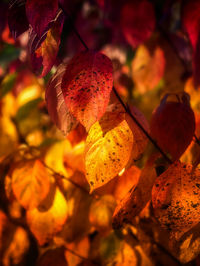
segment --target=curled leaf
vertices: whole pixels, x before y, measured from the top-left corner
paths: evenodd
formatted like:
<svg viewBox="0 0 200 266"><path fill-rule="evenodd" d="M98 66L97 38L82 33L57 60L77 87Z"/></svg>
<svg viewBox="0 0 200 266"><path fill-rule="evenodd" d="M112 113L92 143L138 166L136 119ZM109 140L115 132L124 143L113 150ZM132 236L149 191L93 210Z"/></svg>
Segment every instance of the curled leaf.
<svg viewBox="0 0 200 266"><path fill-rule="evenodd" d="M46 89L45 93L45 97L48 111L51 118L58 128L63 131L63 133L67 134L73 129L76 127L77 123L76 119L73 116L69 111L66 105L63 94L61 88L61 84L63 75L65 71L65 64L60 64L56 72L49 82Z"/></svg>
<svg viewBox="0 0 200 266"><path fill-rule="evenodd" d="M42 36L40 36L32 29L30 30L29 43L29 50L31 63L34 71L40 73L41 77L45 76L50 70L55 62L57 54L59 49L60 41L61 34L64 20L64 16L61 10L58 10L57 16L55 18L49 25L48 29L46 30ZM42 72L41 70L42 67Z"/></svg>
<svg viewBox="0 0 200 266"><path fill-rule="evenodd" d="M57 10L58 10L58 0L50 0L52 1L46 0L39 0L41 1L33 0L27 0L26 3L26 13L28 20L31 25L33 29L38 35L40 37L42 36L44 32L47 28L49 23L55 18Z"/></svg>

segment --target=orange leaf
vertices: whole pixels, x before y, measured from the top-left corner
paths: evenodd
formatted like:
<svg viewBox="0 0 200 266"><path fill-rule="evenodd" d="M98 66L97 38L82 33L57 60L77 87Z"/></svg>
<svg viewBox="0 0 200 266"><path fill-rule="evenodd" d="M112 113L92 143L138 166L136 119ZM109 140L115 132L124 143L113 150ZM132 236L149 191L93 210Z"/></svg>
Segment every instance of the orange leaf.
<svg viewBox="0 0 200 266"><path fill-rule="evenodd" d="M156 176L156 172L153 166L154 162L157 157L157 154L150 157L141 173L138 183L134 185L124 198L117 206L114 212L113 217L113 224L114 228L118 228L122 226L124 222L125 223L133 223L135 216L139 214L151 198L151 190L155 180Z"/></svg>
<svg viewBox="0 0 200 266"><path fill-rule="evenodd" d="M100 119L106 110L109 101L110 93L112 89L113 82L112 71L112 63L110 59L106 56L98 52L90 51L85 51L78 54L74 57L72 59L67 66L61 85L66 104L69 110L86 128L88 130L91 126L93 124Z"/></svg>
<svg viewBox="0 0 200 266"><path fill-rule="evenodd" d="M165 65L165 60L163 51L158 47L156 47L152 53L144 46L142 45L137 49L136 54L132 62L132 74L136 87L140 93L144 93L147 91L151 90L156 87L163 76L164 75Z"/></svg>
<svg viewBox="0 0 200 266"><path fill-rule="evenodd" d="M49 191L50 183L50 177L48 173L42 163L38 160L34 161L28 161L26 162L22 161L18 163L14 166L14 170L12 172L12 188L15 196L22 206L27 209L32 209L38 206L47 195Z"/></svg>
<svg viewBox="0 0 200 266"><path fill-rule="evenodd" d="M32 210L28 210L27 213L27 222L29 226L30 229L38 241L40 245L42 245L49 241L55 234L61 230L68 216L68 205L63 195L57 187L53 184L52 184L49 192L47 196L43 202L36 208Z"/></svg>
<svg viewBox="0 0 200 266"><path fill-rule="evenodd" d="M153 187L152 192L152 200L154 211L156 217L159 221L162 227L176 232L180 232L180 236L199 223L200 207L199 193L200 185L200 170L196 168L192 175L192 165L183 163L177 161L173 164L161 175L157 179Z"/></svg>
<svg viewBox="0 0 200 266"><path fill-rule="evenodd" d="M125 114L123 110L117 105L113 105L115 106L110 106L110 110L106 112L100 121L95 123L90 129L86 141L86 155L85 159L86 167L86 177L91 187L91 191L103 185L115 177L127 164L129 160L131 153L134 139L132 132L128 124L125 119Z"/></svg>

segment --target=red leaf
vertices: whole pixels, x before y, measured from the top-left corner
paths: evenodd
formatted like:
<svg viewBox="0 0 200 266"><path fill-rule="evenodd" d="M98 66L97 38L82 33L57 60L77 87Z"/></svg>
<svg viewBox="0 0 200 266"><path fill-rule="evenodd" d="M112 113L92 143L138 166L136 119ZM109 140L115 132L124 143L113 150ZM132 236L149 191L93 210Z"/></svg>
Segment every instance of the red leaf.
<svg viewBox="0 0 200 266"><path fill-rule="evenodd" d="M194 134L195 128L195 121L194 114L192 110L189 105L183 102L167 102L166 95L160 105L153 113L150 126L152 135L155 139L160 147L164 150L169 152L172 156L174 160L178 159L183 153L186 149L192 140Z"/></svg>
<svg viewBox="0 0 200 266"><path fill-rule="evenodd" d="M85 51L76 55L69 63L64 74L61 87L62 89L66 104L70 112L85 126L87 130L97 121L100 119L106 110L109 100L110 93L112 89L113 80L112 73L112 64L109 58L102 54L98 52L92 51Z"/></svg>
<svg viewBox="0 0 200 266"><path fill-rule="evenodd" d="M199 17L200 9L200 4L199 0L191 0L189 1L187 0L183 6L182 21L184 27L188 34L190 40L193 48L195 51L198 40L198 36L200 29L200 15Z"/></svg>
<svg viewBox="0 0 200 266"><path fill-rule="evenodd" d="M37 72L41 72L41 67L43 72L39 75L42 77L46 75L50 70L55 62L60 43L60 37L62 30L64 19L64 18L63 14L61 10L59 10L55 20L50 23L48 31L41 37L40 37L32 30L30 31L29 46L29 50L31 62L34 71Z"/></svg>
<svg viewBox="0 0 200 266"><path fill-rule="evenodd" d="M126 3L123 8L121 14L121 27L125 37L129 44L135 48L149 38L154 30L155 26L155 16L153 7L152 3L151 3L146 0L141 0L143 1L135 1L131 3Z"/></svg>
<svg viewBox="0 0 200 266"><path fill-rule="evenodd" d="M51 79L48 84L47 87L45 94L46 101L49 114L52 120L60 130L62 130L65 134L69 133L72 129L74 129L77 124L77 121L69 111L65 103L63 95L61 88L61 83L63 75L65 71L66 66L65 64L61 64L58 68L56 73L55 74Z"/></svg>
<svg viewBox="0 0 200 266"><path fill-rule="evenodd" d="M29 23L26 16L25 5L25 0L12 0L10 3L9 9L8 12L8 24L12 35L15 40L19 35L20 35L26 31L29 27Z"/></svg>
<svg viewBox="0 0 200 266"><path fill-rule="evenodd" d="M184 27L188 34L191 43L193 48L193 59L194 79L194 83L197 88L200 84L200 75L199 70L200 64L199 66L200 50L199 52L200 44L200 40L199 42L200 36L200 15L199 17L200 9L200 3L198 0L194 0L190 1L186 0L188 1L185 1L185 5L183 7L182 22Z"/></svg>
<svg viewBox="0 0 200 266"><path fill-rule="evenodd" d="M38 35L40 38L43 34L45 30L46 31L47 28L49 23L55 18L58 8L58 0L50 0L52 1L46 0L39 0L41 1L35 0L27 0L26 5L26 14L29 21L33 29Z"/></svg>

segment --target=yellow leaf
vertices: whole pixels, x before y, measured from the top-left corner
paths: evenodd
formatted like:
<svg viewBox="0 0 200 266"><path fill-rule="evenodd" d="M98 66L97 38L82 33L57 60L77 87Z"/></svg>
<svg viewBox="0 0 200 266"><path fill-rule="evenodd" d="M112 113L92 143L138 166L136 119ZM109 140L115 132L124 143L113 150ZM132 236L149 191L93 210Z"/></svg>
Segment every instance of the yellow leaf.
<svg viewBox="0 0 200 266"><path fill-rule="evenodd" d="M95 226L98 231L102 230L103 231L109 230L111 229L112 221L112 215L114 211L116 203L116 202L113 196L111 195L105 195L93 201L91 205L90 210L89 218L92 225Z"/></svg>
<svg viewBox="0 0 200 266"><path fill-rule="evenodd" d="M35 161L33 160L26 162L22 161L16 164L12 173L12 188L15 196L22 206L27 209L32 209L38 206L47 195L49 191L50 183L50 177L48 173L42 163L38 160Z"/></svg>
<svg viewBox="0 0 200 266"><path fill-rule="evenodd" d="M36 208L32 210L28 210L27 213L27 222L28 224L30 229L38 241L40 245L42 245L48 242L55 234L61 230L68 216L68 205L65 198L58 188L53 183L50 188L50 190L47 196L43 202Z"/></svg>
<svg viewBox="0 0 200 266"><path fill-rule="evenodd" d="M45 163L50 167L54 169L55 171L60 173L68 177L69 176L64 165L64 155L65 151L72 150L70 142L67 140L63 140L65 141L60 141L52 145L48 150L45 157Z"/></svg>
<svg viewBox="0 0 200 266"><path fill-rule="evenodd" d="M127 164L129 160L131 153L134 139L133 138L133 134L128 124L125 119L125 115L124 111L119 109L117 105L115 105L110 108L111 110L107 111L100 121L96 122L90 129L86 141L86 155L85 159L86 165L86 177L91 187L91 191L103 185L115 177Z"/></svg>
<svg viewBox="0 0 200 266"><path fill-rule="evenodd" d="M0 156L5 156L11 153L16 149L18 143L18 137L15 125L13 123L8 117L4 116L0 118Z"/></svg>
<svg viewBox="0 0 200 266"><path fill-rule="evenodd" d="M165 64L165 60L163 51L158 47L157 46L151 55L150 51L143 45L141 45L137 50L136 54L132 62L132 71L133 79L139 92L141 93L145 93L147 91L152 89L158 85L159 81L160 81L164 74Z"/></svg>

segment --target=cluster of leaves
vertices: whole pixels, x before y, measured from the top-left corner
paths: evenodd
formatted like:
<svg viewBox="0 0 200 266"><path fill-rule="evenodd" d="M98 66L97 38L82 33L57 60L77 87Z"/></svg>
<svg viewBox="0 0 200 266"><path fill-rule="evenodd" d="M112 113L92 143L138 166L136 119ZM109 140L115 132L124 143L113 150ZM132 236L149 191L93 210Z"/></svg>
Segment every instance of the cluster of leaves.
<svg viewBox="0 0 200 266"><path fill-rule="evenodd" d="M200 24L200 1L196 0L157 1L157 0L108 1L100 0L69 1L65 0L12 0L9 4L6 0L0 3L0 118L0 260L2 265L135 265L178 265L185 263L192 265L199 265L200 241L199 227L200 217L200 171L197 167L200 161L200 77L200 44L199 40Z"/></svg>

